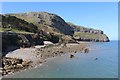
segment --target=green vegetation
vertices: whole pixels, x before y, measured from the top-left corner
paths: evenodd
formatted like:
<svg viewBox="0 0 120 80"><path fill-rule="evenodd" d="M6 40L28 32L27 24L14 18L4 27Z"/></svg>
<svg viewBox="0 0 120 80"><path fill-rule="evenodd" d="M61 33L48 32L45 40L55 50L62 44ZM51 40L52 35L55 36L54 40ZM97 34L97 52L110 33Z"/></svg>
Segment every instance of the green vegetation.
<svg viewBox="0 0 120 80"><path fill-rule="evenodd" d="M0 28L0 32L4 32L2 28Z"/></svg>
<svg viewBox="0 0 120 80"><path fill-rule="evenodd" d="M15 29L16 32L16 30L20 31L18 30L22 31L34 33L37 32L37 26L36 26L33 24L25 21L14 16L2 16L2 27L5 28Z"/></svg>
<svg viewBox="0 0 120 80"><path fill-rule="evenodd" d="M14 29L6 28L0 28L0 32L10 31L15 33L26 34L33 34L35 33L25 31L23 30Z"/></svg>

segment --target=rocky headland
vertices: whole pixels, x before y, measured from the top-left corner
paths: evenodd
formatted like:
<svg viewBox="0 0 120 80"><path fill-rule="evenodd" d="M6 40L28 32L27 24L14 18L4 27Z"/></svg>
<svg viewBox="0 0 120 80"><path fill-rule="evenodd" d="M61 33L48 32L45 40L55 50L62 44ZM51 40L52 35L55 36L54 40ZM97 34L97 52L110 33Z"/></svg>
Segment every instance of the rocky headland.
<svg viewBox="0 0 120 80"><path fill-rule="evenodd" d="M28 12L26 13L21 13L5 14L1 14L2 20L0 20L0 23L2 23L0 30L0 34L2 34L2 55L2 59L1 61L3 65L3 72L2 74L4 75L29 68L34 67L44 62L49 58L50 58L67 53L74 53L81 52L87 53L89 52L89 48L87 48L87 43L78 43L82 41L93 42L109 42L109 39L105 33L101 30L94 29L76 25L70 22L65 22L65 20L59 16L58 15L46 12ZM70 54L70 58L72 58L75 56L72 54ZM47 43L45 42L46 40L47 42Z"/></svg>
<svg viewBox="0 0 120 80"><path fill-rule="evenodd" d="M3 52L5 51L9 51L8 47L12 46L12 48L18 48L22 46L23 47L28 47L36 45L43 45L43 41L50 41L54 43L60 43L67 42L69 43L79 41L97 42L109 42L109 38L104 33L102 30L92 29L94 28L88 28L83 26L79 26L74 24L70 22L64 22L66 21L59 16L58 15L46 12L29 12L25 13L7 14L1 15L2 19L0 22L2 23L2 25L0 29L2 35L3 47ZM9 43L8 41L9 39Z"/></svg>

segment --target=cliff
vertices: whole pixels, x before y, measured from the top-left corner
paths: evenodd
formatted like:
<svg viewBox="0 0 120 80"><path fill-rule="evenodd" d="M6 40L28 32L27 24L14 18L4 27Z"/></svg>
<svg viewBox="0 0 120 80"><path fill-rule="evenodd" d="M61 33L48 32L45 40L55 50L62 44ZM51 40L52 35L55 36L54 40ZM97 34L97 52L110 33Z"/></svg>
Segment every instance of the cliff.
<svg viewBox="0 0 120 80"><path fill-rule="evenodd" d="M90 41L104 42L108 42L109 40L109 39L104 33L102 30L99 30L85 27L76 25L69 22L70 23L65 22L64 19L63 19L59 16L58 15L46 12L30 12L26 13L12 14L7 14L9 15L16 16L18 18L22 19L31 23L33 23L33 24L38 26L38 29L42 29L43 31L56 34L61 35L61 34L66 35L68 35L73 36L71 37L75 40Z"/></svg>
<svg viewBox="0 0 120 80"><path fill-rule="evenodd" d="M67 35L72 35L73 33L73 28L72 28L59 16L58 15L46 12L27 12L29 13L25 13L13 14L7 14L10 15L18 17L16 18L24 19L24 20L34 24L35 25L37 25L39 29L41 29L48 32L58 34L58 33L62 34L60 33Z"/></svg>
<svg viewBox="0 0 120 80"><path fill-rule="evenodd" d="M94 28L89 28L81 26L76 25L72 23L68 22L68 23L70 26L71 27L75 30L74 31L73 38L80 41L86 41L99 42L109 42L109 39L106 34L103 34L105 33L101 30L93 29Z"/></svg>
<svg viewBox="0 0 120 80"><path fill-rule="evenodd" d="M0 20L0 23L2 23L2 28L0 28L0 32L4 35L2 36L3 42L3 50L4 50L9 46L13 45L18 47L28 45L26 46L38 45L42 45L43 43L43 41L47 40L53 42L53 43L57 43L61 41L62 42L68 42L85 41L102 42L108 42L109 40L109 39L105 33L101 30L94 29L76 25L69 22L69 23L67 22L59 16L58 15L46 12L27 12L29 13L24 13L8 14L0 15L1 17L2 15L2 20ZM9 39L9 43L8 41Z"/></svg>

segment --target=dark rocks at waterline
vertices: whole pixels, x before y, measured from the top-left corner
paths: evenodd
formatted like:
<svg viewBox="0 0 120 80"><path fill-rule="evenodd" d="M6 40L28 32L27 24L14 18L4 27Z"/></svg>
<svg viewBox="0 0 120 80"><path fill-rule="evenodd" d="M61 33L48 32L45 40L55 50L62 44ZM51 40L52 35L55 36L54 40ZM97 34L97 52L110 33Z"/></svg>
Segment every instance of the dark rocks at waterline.
<svg viewBox="0 0 120 80"><path fill-rule="evenodd" d="M84 53L88 53L89 51L89 49L88 48L84 48L83 51Z"/></svg>
<svg viewBox="0 0 120 80"><path fill-rule="evenodd" d="M95 58L95 60L98 60L98 58Z"/></svg>
<svg viewBox="0 0 120 80"><path fill-rule="evenodd" d="M74 58L75 56L72 54L70 54L70 58Z"/></svg>
<svg viewBox="0 0 120 80"><path fill-rule="evenodd" d="M4 57L2 60L2 67L3 67L2 71L2 75L7 75L5 74L13 73L17 71L23 70L29 67L30 63L33 63L30 61L23 61L22 59L12 58Z"/></svg>

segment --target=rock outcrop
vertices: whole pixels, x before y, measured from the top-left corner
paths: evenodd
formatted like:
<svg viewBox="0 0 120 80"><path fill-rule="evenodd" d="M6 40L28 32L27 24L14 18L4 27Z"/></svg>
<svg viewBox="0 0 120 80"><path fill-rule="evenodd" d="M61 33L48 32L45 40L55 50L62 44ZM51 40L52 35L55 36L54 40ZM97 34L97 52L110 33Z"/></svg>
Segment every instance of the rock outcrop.
<svg viewBox="0 0 120 80"><path fill-rule="evenodd" d="M3 32L2 35L2 50L3 54L5 51L5 53L19 48L22 47L30 47L36 45L43 45L44 43L43 44L43 39L38 36L40 35L32 34L19 34L8 32ZM5 54L2 55L4 56Z"/></svg>
<svg viewBox="0 0 120 80"><path fill-rule="evenodd" d="M29 61L24 61L21 59L14 58L4 57L2 60L2 69L3 67L2 71L2 75L7 75L5 74L13 73L17 71L23 70L29 67L31 65L29 64L33 62Z"/></svg>

